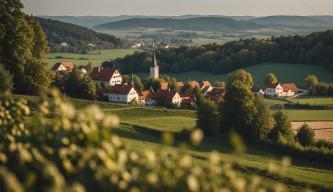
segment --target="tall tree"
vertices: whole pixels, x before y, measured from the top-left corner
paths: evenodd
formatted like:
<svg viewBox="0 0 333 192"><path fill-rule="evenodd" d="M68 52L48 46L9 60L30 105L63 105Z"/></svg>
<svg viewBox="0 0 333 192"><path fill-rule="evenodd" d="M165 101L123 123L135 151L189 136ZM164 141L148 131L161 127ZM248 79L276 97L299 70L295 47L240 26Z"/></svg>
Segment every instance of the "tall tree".
<svg viewBox="0 0 333 192"><path fill-rule="evenodd" d="M213 136L216 132L218 127L217 125L218 121L218 110L216 104L208 100L204 100L206 101L201 102L199 106L198 105L197 114L198 118L197 123L197 127L199 127L203 131L205 135L209 136Z"/></svg>
<svg viewBox="0 0 333 192"><path fill-rule="evenodd" d="M274 84L278 82L278 80L276 76L274 75L276 74L271 73L269 73L266 75L265 82L264 81L265 85L270 84Z"/></svg>
<svg viewBox="0 0 333 192"><path fill-rule="evenodd" d="M285 111L281 110L279 111L278 111L273 115L275 122L275 124L271 132L270 133L270 137L273 141L277 142L281 142L281 139L283 139L288 142L292 142L294 139L294 135L292 130L291 129L291 124Z"/></svg>
<svg viewBox="0 0 333 192"><path fill-rule="evenodd" d="M253 138L262 139L266 139L273 126L273 121L271 116L269 107L267 103L265 101L263 97L259 96L257 97L255 97L255 99L254 103L256 108L256 112L253 124L251 133Z"/></svg>
<svg viewBox="0 0 333 192"><path fill-rule="evenodd" d="M243 70L238 70L229 75L226 87L226 92L224 98L224 102L221 104L220 113L221 131L226 131L228 132L234 129L237 133L243 136L247 136L251 134L252 127L256 112L254 101L254 97L251 91L251 88L253 84L251 74L250 74Z"/></svg>
<svg viewBox="0 0 333 192"><path fill-rule="evenodd" d="M314 91L315 88L319 82L318 78L316 77L318 76L312 75L307 75L305 79L305 83L306 87L310 89L312 91Z"/></svg>
<svg viewBox="0 0 333 192"><path fill-rule="evenodd" d="M2 25L2 30L0 29L3 33L0 37L0 62L4 64L5 68L13 75L14 87L15 92L34 94L45 94L51 82L51 76L45 61L45 54L47 47L47 43L44 34L35 18L25 15L22 11L23 6L19 0L0 0L0 18Z"/></svg>

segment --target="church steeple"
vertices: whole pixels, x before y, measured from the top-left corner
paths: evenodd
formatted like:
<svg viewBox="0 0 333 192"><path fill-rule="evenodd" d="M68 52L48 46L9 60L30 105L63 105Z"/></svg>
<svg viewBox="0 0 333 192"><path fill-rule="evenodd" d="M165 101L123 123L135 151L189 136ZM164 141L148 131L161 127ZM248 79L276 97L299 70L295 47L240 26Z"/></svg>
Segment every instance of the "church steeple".
<svg viewBox="0 0 333 192"><path fill-rule="evenodd" d="M159 77L159 68L156 57L155 50L153 53L152 62L150 68L150 77L155 78L153 79L158 79Z"/></svg>

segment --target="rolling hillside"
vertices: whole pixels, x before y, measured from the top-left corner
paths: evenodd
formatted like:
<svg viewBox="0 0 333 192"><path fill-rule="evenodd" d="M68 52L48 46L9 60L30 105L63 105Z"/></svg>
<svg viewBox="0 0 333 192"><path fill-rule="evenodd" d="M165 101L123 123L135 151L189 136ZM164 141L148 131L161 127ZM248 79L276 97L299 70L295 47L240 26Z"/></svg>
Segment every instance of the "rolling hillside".
<svg viewBox="0 0 333 192"><path fill-rule="evenodd" d="M328 18L314 17L294 16L270 16L266 17L257 18L249 20L249 21L257 24L268 25L266 24L273 25L279 25L293 27L316 27L331 26L331 23L326 19ZM330 18L333 19L333 17Z"/></svg>
<svg viewBox="0 0 333 192"><path fill-rule="evenodd" d="M51 50L58 45L63 42L67 43L73 47L87 47L87 44L94 43L95 47L106 48L114 48L122 46L122 41L114 36L106 34L96 32L92 30L76 25L48 19L38 18L39 23L46 34Z"/></svg>
<svg viewBox="0 0 333 192"><path fill-rule="evenodd" d="M208 31L206 30L215 31L222 31L226 30L228 31L241 30L256 29L264 27L263 26L249 22L245 21L236 20L231 18L219 17L195 17L197 18L179 19L165 18L161 19L155 18L138 18L130 19L98 25L94 28L99 29L108 29L119 30L141 28L162 28L176 30L183 30L204 31Z"/></svg>

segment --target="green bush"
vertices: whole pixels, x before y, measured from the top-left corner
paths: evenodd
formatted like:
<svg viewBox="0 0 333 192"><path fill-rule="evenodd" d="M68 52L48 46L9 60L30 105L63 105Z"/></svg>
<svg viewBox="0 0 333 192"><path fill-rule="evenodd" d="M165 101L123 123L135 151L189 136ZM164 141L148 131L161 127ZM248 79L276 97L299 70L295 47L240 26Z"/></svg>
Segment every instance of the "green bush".
<svg viewBox="0 0 333 192"><path fill-rule="evenodd" d="M110 191L219 191L223 190L232 191L256 191L260 190L271 191L282 190L275 184L268 185L257 181L255 177L239 177L230 164L222 162L218 153L207 153L206 163L197 163L187 154L183 151L170 151L168 147L155 151L149 149L133 150L127 149L119 137L111 133L111 128L117 126L119 121L115 116L103 114L96 106L90 106L84 110L76 111L72 105L58 97L54 97L54 102L49 103L45 100L40 102L36 111L32 115L26 101L14 99L11 95L7 94L0 96L0 191L4 192L11 191ZM198 144L202 139L202 131L195 130L191 135L192 144Z"/></svg>
<svg viewBox="0 0 333 192"><path fill-rule="evenodd" d="M297 137L298 142L304 146L308 146L312 144L314 141L315 134L313 130L306 124L305 124L301 126L297 132L296 139Z"/></svg>
<svg viewBox="0 0 333 192"><path fill-rule="evenodd" d="M0 93L9 92L12 90L13 86L13 81L12 83L13 78L11 74L6 70L2 64L0 64Z"/></svg>

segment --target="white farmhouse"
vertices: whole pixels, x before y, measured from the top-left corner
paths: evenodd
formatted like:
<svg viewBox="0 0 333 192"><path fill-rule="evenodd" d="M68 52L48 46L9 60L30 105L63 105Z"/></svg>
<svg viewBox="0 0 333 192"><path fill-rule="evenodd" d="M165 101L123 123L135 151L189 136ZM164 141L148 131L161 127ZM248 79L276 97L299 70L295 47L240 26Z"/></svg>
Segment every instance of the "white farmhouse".
<svg viewBox="0 0 333 192"><path fill-rule="evenodd" d="M91 75L93 82L94 80L97 85L104 87L112 86L122 84L122 76L118 69L112 68L94 67L92 72Z"/></svg>
<svg viewBox="0 0 333 192"><path fill-rule="evenodd" d="M53 66L51 70L55 73L57 73L61 71L72 72L73 68L74 68L74 64L71 62L70 62L64 61L66 62L61 62L57 63Z"/></svg>
<svg viewBox="0 0 333 192"><path fill-rule="evenodd" d="M266 96L277 97L283 96L283 88L281 84L279 83L275 83L273 84L269 84L266 86L265 93Z"/></svg>
<svg viewBox="0 0 333 192"><path fill-rule="evenodd" d="M298 88L297 88L296 84L292 83L288 83L284 84L277 83L275 84L270 84L266 86L265 93L266 96L276 97L287 96L287 97L294 96L297 92Z"/></svg>
<svg viewBox="0 0 333 192"><path fill-rule="evenodd" d="M102 94L105 98L106 96L108 100L112 102L123 103L129 103L133 102L133 101L138 103L139 99L139 95L138 93L132 85L126 84L122 84L118 85L118 84L104 90Z"/></svg>

